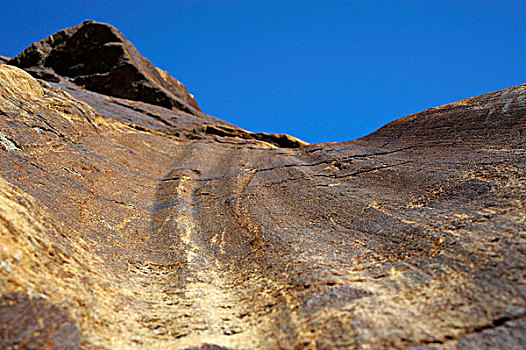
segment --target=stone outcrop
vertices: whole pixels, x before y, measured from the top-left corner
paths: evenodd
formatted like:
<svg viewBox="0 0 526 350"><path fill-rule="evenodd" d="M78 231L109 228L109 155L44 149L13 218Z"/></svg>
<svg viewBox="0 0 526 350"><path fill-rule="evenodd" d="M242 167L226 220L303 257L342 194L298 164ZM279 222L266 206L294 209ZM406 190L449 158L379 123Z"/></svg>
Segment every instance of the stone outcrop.
<svg viewBox="0 0 526 350"><path fill-rule="evenodd" d="M134 46L116 29L109 25L92 21L86 21L78 26L62 30L47 38L34 44L9 61L9 63L24 69L37 77L50 81L59 82L63 76L85 89L109 95L148 103L187 112L193 114L199 114L200 109L193 96L189 94L183 85L164 71L155 67L146 59L139 54Z"/></svg>
<svg viewBox="0 0 526 350"><path fill-rule="evenodd" d="M45 60L25 67L39 81L18 68L0 64L0 348L13 349L354 349L520 349L526 341L525 235L526 229L526 84L435 108L394 121L366 137L349 142L308 145L289 136L250 133L204 113L115 94L88 86L80 77L94 73L72 74L68 67L54 67ZM101 33L115 34L114 28L89 22L42 41L65 52L60 40L71 40L80 28L101 27ZM75 41L75 50L91 45L80 38ZM88 34L88 42L114 42L115 38L96 40Z"/></svg>

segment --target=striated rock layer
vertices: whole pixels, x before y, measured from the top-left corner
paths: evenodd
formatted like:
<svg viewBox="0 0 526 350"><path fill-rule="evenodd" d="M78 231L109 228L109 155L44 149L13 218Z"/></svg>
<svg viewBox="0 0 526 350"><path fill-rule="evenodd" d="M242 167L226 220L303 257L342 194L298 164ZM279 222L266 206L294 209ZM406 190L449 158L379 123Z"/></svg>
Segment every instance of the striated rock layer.
<svg viewBox="0 0 526 350"><path fill-rule="evenodd" d="M202 113L187 92L164 85L156 70L113 27L88 21L35 44L14 59L3 60L24 68L42 81L13 66L0 65L0 349L519 349L526 341L526 175L526 84L432 109L394 121L369 136L351 142L308 145L287 135L253 134ZM141 93L148 87L173 102L160 104ZM120 80L119 70L137 70L126 84ZM99 60L97 51L112 61Z"/></svg>

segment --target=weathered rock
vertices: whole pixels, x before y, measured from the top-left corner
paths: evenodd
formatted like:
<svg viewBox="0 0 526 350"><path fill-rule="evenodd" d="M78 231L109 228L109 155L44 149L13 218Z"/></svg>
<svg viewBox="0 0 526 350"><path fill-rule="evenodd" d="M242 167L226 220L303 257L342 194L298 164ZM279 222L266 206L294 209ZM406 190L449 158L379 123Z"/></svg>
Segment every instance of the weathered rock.
<svg viewBox="0 0 526 350"><path fill-rule="evenodd" d="M43 97L44 94L44 90L36 80L31 78L29 74L22 70L13 66L7 65L1 65L0 74L0 86L5 92L11 94L15 98L21 95L25 95L31 98Z"/></svg>
<svg viewBox="0 0 526 350"><path fill-rule="evenodd" d="M15 349L19 348L30 349L47 349L52 350L56 349L73 350L80 349L80 334L76 326L67 313L51 305L42 299L37 299L33 300L26 295L10 294L0 297L0 349Z"/></svg>
<svg viewBox="0 0 526 350"><path fill-rule="evenodd" d="M526 84L429 110L396 121L359 140L343 143L307 145L286 136L259 136L203 114L198 115L86 91L62 79L49 85L13 68L0 65L0 296L0 323L14 326L0 328L1 341L15 349L47 341L55 347L169 349L456 349L521 349L526 337L525 239L526 225Z"/></svg>
<svg viewBox="0 0 526 350"><path fill-rule="evenodd" d="M141 101L198 115L201 110L193 96L189 94L183 85L166 72L155 67L146 59L140 55L132 44L126 40L118 30L109 25L92 21L85 21L80 25L60 31L53 35L33 45L8 62L32 73L35 77L54 82L59 82L63 76L71 79L74 83L87 89L112 96Z"/></svg>

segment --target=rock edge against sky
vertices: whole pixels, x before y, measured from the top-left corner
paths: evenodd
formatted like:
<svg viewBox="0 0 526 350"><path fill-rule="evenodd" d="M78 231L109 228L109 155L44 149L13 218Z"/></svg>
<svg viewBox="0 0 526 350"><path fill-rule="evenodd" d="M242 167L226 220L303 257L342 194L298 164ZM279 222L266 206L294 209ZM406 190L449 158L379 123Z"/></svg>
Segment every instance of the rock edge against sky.
<svg viewBox="0 0 526 350"><path fill-rule="evenodd" d="M288 135L252 133L203 113L181 83L151 65L117 30L109 25L88 21L36 43L13 59L2 58L0 77L0 348L17 349L392 349L519 349L526 341L525 235L526 229L526 84L435 108L394 121L366 137L350 142L309 145Z"/></svg>

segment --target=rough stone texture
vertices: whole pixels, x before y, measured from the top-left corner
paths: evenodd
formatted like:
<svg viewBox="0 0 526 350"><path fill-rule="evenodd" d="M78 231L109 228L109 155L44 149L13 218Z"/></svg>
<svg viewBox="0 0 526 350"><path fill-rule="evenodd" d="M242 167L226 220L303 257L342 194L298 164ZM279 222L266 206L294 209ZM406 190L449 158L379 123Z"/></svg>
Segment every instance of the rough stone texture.
<svg viewBox="0 0 526 350"><path fill-rule="evenodd" d="M29 74L22 70L9 65L2 65L2 69L0 71L0 83L3 90L11 95L16 99L17 96L24 95L31 98L36 98L44 96L44 90L36 80L30 78Z"/></svg>
<svg viewBox="0 0 526 350"><path fill-rule="evenodd" d="M92 21L85 21L80 25L60 31L53 35L33 45L8 62L32 73L36 77L55 82L59 82L62 77L67 77L76 84L90 90L118 97L141 101L198 115L200 111L199 107L193 96L189 94L183 85L166 72L155 67L146 59L139 54L134 46L116 29L109 25Z"/></svg>
<svg viewBox="0 0 526 350"><path fill-rule="evenodd" d="M348 143L304 145L297 139L276 135L267 139L211 117L98 94L61 79L53 84L40 81L41 93L34 78L2 64L0 87L0 323L17 326L0 328L1 341L13 349L24 349L45 339L56 348L127 349L521 349L526 338L526 236L526 84L432 109L392 122L371 135ZM14 79L19 89L11 88Z"/></svg>
<svg viewBox="0 0 526 350"><path fill-rule="evenodd" d="M68 314L54 306L50 306L42 299L31 300L27 295L21 294L22 295L15 294L11 295L6 295L0 298L0 348L5 350L12 349L46 349L53 350L57 349L72 350L80 349L80 334L74 322L70 319Z"/></svg>

